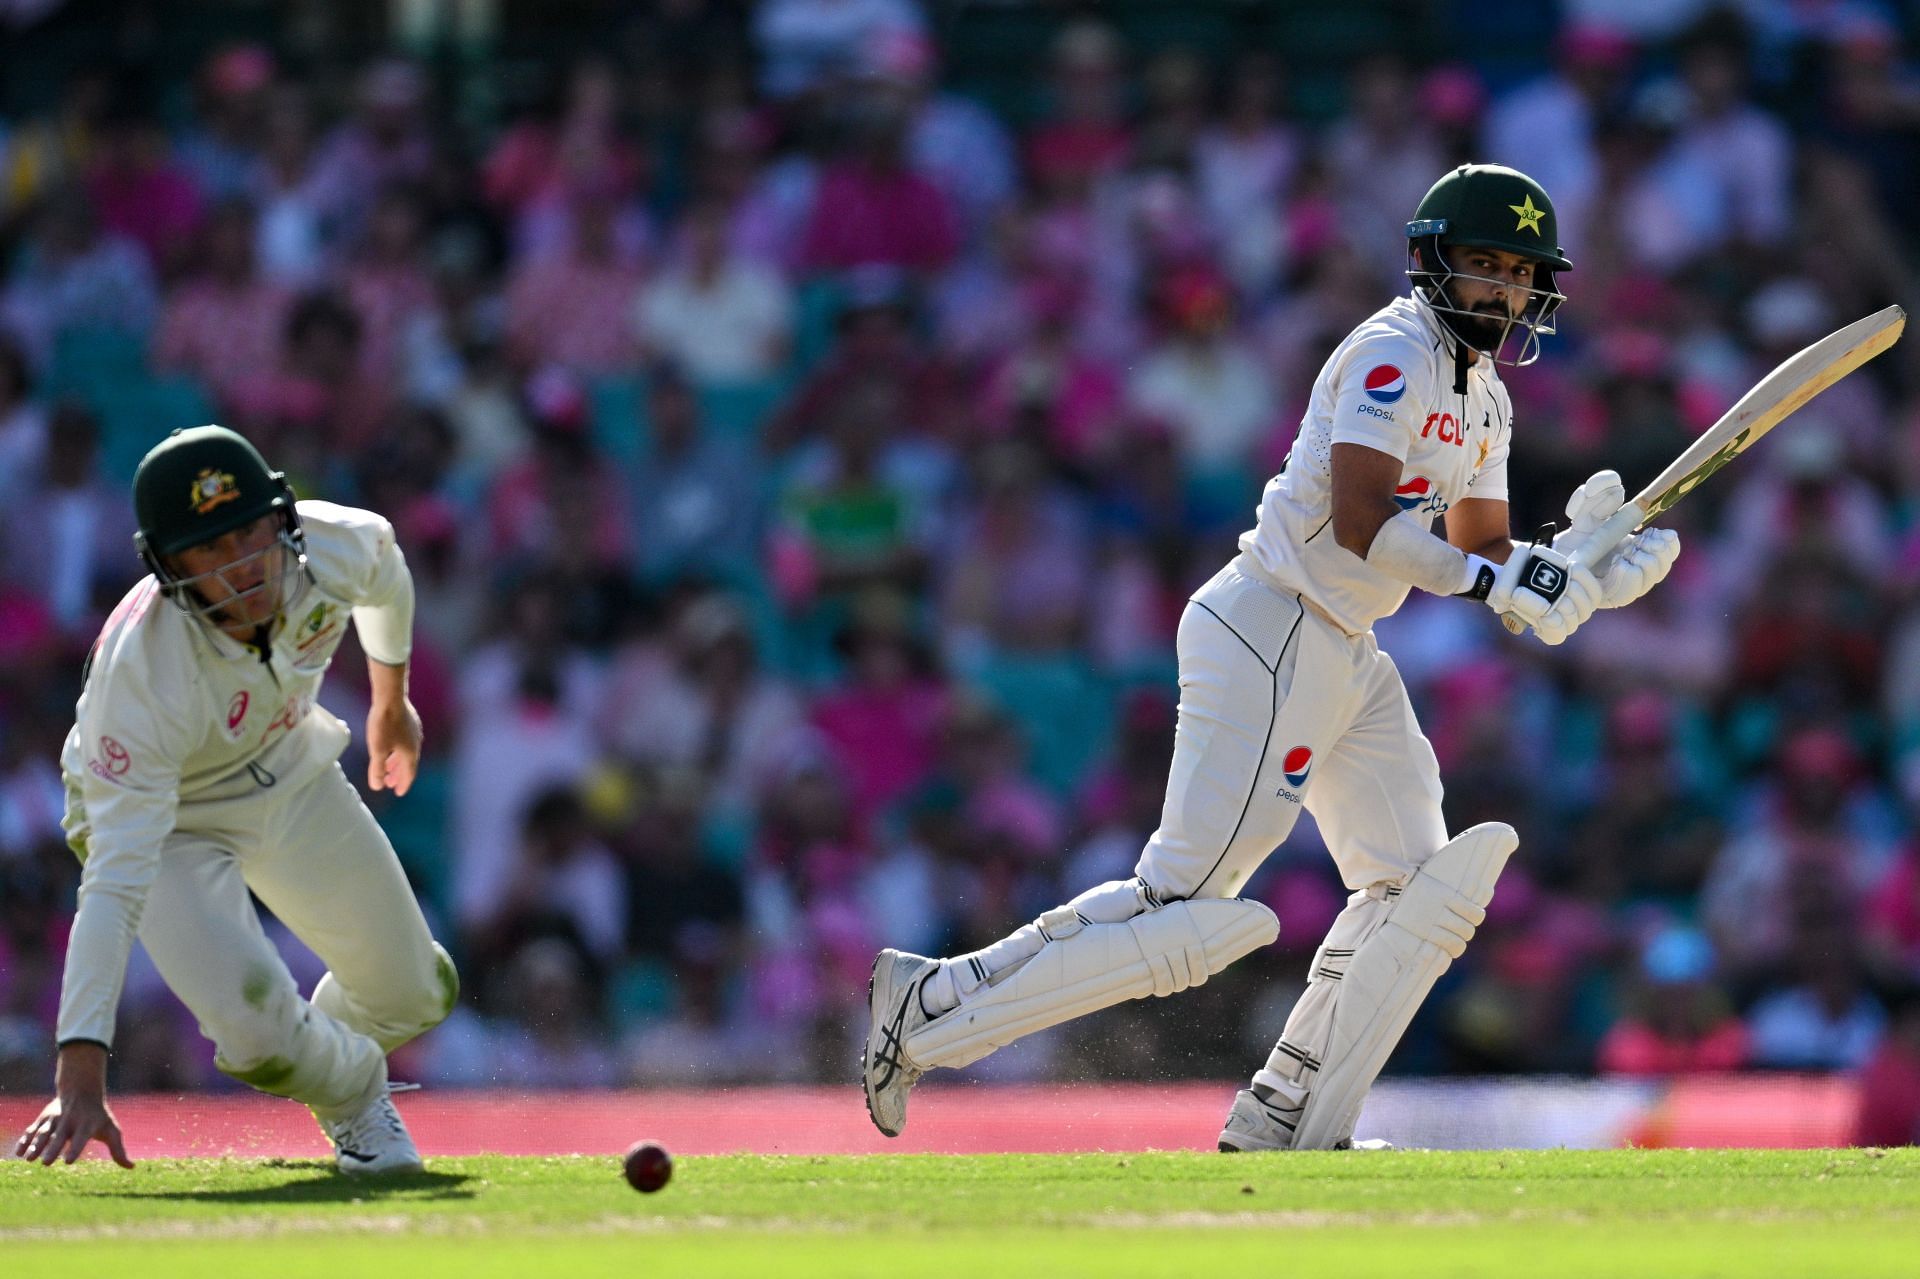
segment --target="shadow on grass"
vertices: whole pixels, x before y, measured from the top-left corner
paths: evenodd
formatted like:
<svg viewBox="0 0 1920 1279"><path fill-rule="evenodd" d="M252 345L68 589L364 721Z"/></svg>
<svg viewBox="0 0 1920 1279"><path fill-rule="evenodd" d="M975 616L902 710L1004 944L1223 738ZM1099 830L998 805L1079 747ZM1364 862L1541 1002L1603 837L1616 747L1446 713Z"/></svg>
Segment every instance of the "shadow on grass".
<svg viewBox="0 0 1920 1279"><path fill-rule="evenodd" d="M307 1204L369 1202L392 1197L413 1200L458 1200L475 1198L475 1191L464 1186L474 1179L471 1175L434 1172L394 1173L349 1177L334 1171L329 1161L268 1161L265 1168L300 1174L279 1184L222 1189L96 1191L100 1197L242 1204Z"/></svg>

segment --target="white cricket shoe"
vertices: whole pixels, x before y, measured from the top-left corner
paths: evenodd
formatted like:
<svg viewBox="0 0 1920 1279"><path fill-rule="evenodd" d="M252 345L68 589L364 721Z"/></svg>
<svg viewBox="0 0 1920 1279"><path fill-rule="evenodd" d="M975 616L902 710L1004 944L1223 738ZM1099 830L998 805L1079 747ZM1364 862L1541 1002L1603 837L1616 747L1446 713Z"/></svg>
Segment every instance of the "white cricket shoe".
<svg viewBox="0 0 1920 1279"><path fill-rule="evenodd" d="M1237 1093L1218 1141L1218 1149L1222 1152L1291 1150L1302 1107L1282 1107L1263 1100L1251 1089L1241 1089Z"/></svg>
<svg viewBox="0 0 1920 1279"><path fill-rule="evenodd" d="M1249 1088L1238 1092L1218 1142L1218 1150L1225 1152L1280 1150L1293 1150L1294 1135L1303 1106L1287 1107L1263 1100ZM1389 1151L1395 1149L1392 1143L1383 1139L1349 1139L1334 1145L1334 1150L1373 1151Z"/></svg>
<svg viewBox="0 0 1920 1279"><path fill-rule="evenodd" d="M904 1127L909 1092L925 1071L915 1067L905 1054L904 1039L928 1021L919 999L921 985L939 966L933 959L885 948L876 955L869 982L870 1025L862 1061L865 1098L871 1121L886 1137L897 1137Z"/></svg>
<svg viewBox="0 0 1920 1279"><path fill-rule="evenodd" d="M342 1173L352 1175L424 1171L422 1158L392 1100L392 1091L409 1090L418 1085L388 1085L384 1082L371 1101L345 1118L332 1122L322 1119L320 1124L335 1148L337 1166Z"/></svg>

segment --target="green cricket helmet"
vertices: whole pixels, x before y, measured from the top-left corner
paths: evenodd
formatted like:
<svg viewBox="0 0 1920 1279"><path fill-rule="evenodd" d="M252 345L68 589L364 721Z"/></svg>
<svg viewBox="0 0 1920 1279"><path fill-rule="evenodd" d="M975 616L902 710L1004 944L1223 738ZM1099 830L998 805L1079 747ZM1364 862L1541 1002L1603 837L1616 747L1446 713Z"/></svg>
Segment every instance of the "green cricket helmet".
<svg viewBox="0 0 1920 1279"><path fill-rule="evenodd" d="M133 498L137 523L135 547L169 598L204 621L233 601L233 597L266 589L279 590L305 563L304 540L291 487L283 473L271 470L257 449L240 434L216 424L176 430L144 456L133 479ZM281 517L275 545L201 575L183 578L169 561L185 549L211 541L272 514ZM270 563L264 581L242 593L230 585L219 605L208 606L197 588L257 557L277 552L285 556L281 563Z"/></svg>
<svg viewBox="0 0 1920 1279"><path fill-rule="evenodd" d="M1468 163L1442 176L1422 199L1406 229L1411 256L1417 253L1406 274L1456 336L1502 363L1523 365L1537 359L1541 337L1554 333L1553 316L1565 298L1555 287L1554 272L1573 269L1560 243L1554 206L1542 186L1527 175L1502 165ZM1505 324L1459 306L1448 288L1453 280L1486 278L1456 268L1448 250L1490 248L1526 257L1534 262L1534 278L1521 312ZM1512 359L1504 355L1508 339L1517 328L1526 334Z"/></svg>

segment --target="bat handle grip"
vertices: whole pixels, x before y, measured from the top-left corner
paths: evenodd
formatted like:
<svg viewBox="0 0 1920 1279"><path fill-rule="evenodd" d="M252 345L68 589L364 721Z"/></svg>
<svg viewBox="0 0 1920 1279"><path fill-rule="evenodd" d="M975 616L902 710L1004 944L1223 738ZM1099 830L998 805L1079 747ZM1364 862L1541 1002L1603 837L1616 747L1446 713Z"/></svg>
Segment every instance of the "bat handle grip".
<svg viewBox="0 0 1920 1279"><path fill-rule="evenodd" d="M1568 554L1570 559L1582 567L1590 569L1600 562L1648 518L1645 508L1637 502L1628 502L1589 536L1576 543ZM1517 635L1526 631L1526 624L1513 613L1502 615L1502 622L1510 633Z"/></svg>
<svg viewBox="0 0 1920 1279"><path fill-rule="evenodd" d="M1577 544L1568 557L1583 567L1590 569L1602 560L1643 523L1647 516L1646 509L1636 502L1628 502L1590 536Z"/></svg>

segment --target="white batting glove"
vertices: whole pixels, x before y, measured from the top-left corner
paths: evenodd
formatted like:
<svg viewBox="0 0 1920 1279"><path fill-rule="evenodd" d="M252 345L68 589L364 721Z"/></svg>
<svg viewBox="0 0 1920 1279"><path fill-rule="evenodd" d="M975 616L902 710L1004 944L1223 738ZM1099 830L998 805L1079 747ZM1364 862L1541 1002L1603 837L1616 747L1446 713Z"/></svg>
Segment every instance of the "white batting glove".
<svg viewBox="0 0 1920 1279"><path fill-rule="evenodd" d="M1507 562L1501 566L1485 601L1495 612L1517 618L1519 622L1532 627L1545 643L1558 645L1593 613L1601 596L1601 587L1591 572L1550 546L1516 544Z"/></svg>
<svg viewBox="0 0 1920 1279"><path fill-rule="evenodd" d="M1670 530L1648 529L1627 538L1591 566L1602 590L1598 608L1618 608L1635 601L1666 577L1679 551L1679 536ZM1596 473L1575 490L1565 509L1571 526L1554 537L1553 547L1570 556L1620 509L1626 497L1621 477L1611 469Z"/></svg>
<svg viewBox="0 0 1920 1279"><path fill-rule="evenodd" d="M1563 595L1544 616L1533 623L1534 632L1543 643L1553 646L1563 643L1598 607L1600 586L1587 569L1576 566Z"/></svg>
<svg viewBox="0 0 1920 1279"><path fill-rule="evenodd" d="M1680 540L1677 533L1669 529L1649 528L1625 540L1600 575L1602 593L1599 608L1618 608L1639 599L1667 576L1680 550Z"/></svg>
<svg viewBox="0 0 1920 1279"><path fill-rule="evenodd" d="M1604 470L1594 474L1574 491L1565 508L1571 527L1557 534L1553 540L1554 549L1570 555L1620 509L1626 499L1624 485L1618 473L1611 470Z"/></svg>

